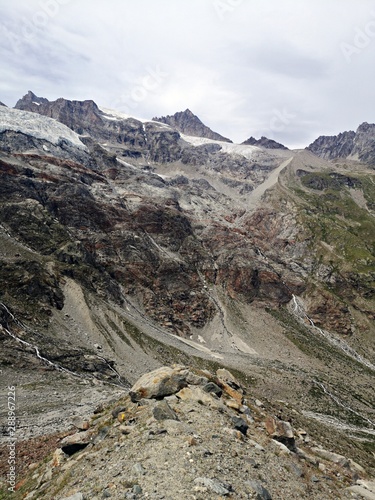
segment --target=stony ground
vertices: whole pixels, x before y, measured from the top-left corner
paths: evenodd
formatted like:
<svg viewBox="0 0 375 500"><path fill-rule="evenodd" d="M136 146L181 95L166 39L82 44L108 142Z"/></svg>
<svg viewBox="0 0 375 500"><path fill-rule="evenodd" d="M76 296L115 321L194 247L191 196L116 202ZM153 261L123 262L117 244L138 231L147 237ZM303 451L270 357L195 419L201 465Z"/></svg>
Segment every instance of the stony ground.
<svg viewBox="0 0 375 500"><path fill-rule="evenodd" d="M75 420L76 432L60 440L54 452L40 464L32 464L26 477L18 483L16 492L7 497L5 493L0 498L62 500L98 500L103 498L124 499L187 499L204 500L224 498L243 499L253 498L290 500L305 499L324 500L373 498L375 484L369 479L365 470L347 457L325 450L302 429L293 428L291 424L266 410L262 402L245 393L240 383L226 370L219 370L215 375L205 371L190 371L182 367L164 367L144 376L133 387L130 393L108 406L99 406L89 421L79 418Z"/></svg>

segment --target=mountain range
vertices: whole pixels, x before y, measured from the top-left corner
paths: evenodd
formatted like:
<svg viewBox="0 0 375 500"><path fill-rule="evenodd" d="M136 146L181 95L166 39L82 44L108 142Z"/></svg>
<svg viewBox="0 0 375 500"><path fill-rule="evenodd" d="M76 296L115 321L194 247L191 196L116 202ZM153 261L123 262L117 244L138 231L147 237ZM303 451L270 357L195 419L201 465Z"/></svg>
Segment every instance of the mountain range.
<svg viewBox="0 0 375 500"><path fill-rule="evenodd" d="M293 150L264 137L236 144L207 127L189 110L153 120L141 120L97 105L94 101L49 100L29 92L12 108L0 105L0 364L6 387L17 384L19 425L28 450L39 436L55 436L68 428L76 415L87 418L99 405L118 398L147 371L176 363L212 373L225 367L242 377L243 390L267 406L267 411L257 416L262 426L268 417L303 425L314 443L353 460L364 472L335 470L328 479L317 461L313 467L325 492L314 491L315 498L353 498L347 489L374 474L375 268L375 126L364 123L355 131L331 137L320 137L304 150ZM298 493L283 493L281 483L274 486L276 498L312 498L308 481ZM325 485L334 480L335 492L329 497ZM52 498L37 491L30 498ZM272 477L277 477L277 464L272 462Z"/></svg>

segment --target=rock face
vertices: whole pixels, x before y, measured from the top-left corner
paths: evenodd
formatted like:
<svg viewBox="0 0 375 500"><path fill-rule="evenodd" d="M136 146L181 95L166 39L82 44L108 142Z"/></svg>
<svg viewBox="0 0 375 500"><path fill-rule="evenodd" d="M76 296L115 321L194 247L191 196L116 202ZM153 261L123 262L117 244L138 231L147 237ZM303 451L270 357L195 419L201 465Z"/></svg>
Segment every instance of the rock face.
<svg viewBox="0 0 375 500"><path fill-rule="evenodd" d="M284 145L266 137L263 136L258 140L253 137L251 137L242 143L244 145L250 145L262 147L268 149L280 149L287 150L288 148L284 146Z"/></svg>
<svg viewBox="0 0 375 500"><path fill-rule="evenodd" d="M212 131L209 127L205 126L197 116L192 113L188 108L185 111L166 116L153 118L153 120L167 124L184 134L187 135L211 139L219 141L232 142L230 139L224 137L217 133Z"/></svg>
<svg viewBox="0 0 375 500"><path fill-rule="evenodd" d="M356 134L354 131L350 131L341 133L336 136L321 136L308 146L309 150L321 157L329 160L337 158L345 158L351 155L354 147L354 141Z"/></svg>
<svg viewBox="0 0 375 500"><path fill-rule="evenodd" d="M365 122L361 124L358 128L356 132L355 141L355 145L352 154L358 157L362 161L366 163L375 167L375 124L369 124Z"/></svg>
<svg viewBox="0 0 375 500"><path fill-rule="evenodd" d="M326 159L332 160L338 158L351 158L356 159L375 167L375 124L369 124L365 122L361 124L355 132L351 131L341 133L336 136L321 136L316 140L307 148L319 156Z"/></svg>
<svg viewBox="0 0 375 500"><path fill-rule="evenodd" d="M180 136L176 131L162 128L156 123L148 122L144 125L141 121L118 114L113 115L111 110L102 111L93 100L79 101L72 101L60 98L55 101L49 101L42 97L38 97L30 91L24 97L17 102L15 108L20 110L29 111L53 118L64 124L78 134L104 143L115 152L121 151L121 156L133 158L147 157L150 161L161 162L174 161L180 157L181 149L178 143Z"/></svg>

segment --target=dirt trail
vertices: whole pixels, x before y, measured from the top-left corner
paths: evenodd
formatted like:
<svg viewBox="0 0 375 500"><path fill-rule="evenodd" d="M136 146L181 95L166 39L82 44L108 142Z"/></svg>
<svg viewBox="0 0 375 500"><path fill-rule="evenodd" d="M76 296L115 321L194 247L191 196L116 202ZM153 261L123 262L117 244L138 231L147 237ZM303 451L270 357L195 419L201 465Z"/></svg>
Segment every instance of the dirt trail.
<svg viewBox="0 0 375 500"><path fill-rule="evenodd" d="M256 209L259 205L260 201L266 190L271 188L273 185L277 183L279 175L284 168L292 161L294 157L292 157L281 163L281 165L271 172L270 176L261 184L254 189L250 194L248 201L248 210L252 210Z"/></svg>

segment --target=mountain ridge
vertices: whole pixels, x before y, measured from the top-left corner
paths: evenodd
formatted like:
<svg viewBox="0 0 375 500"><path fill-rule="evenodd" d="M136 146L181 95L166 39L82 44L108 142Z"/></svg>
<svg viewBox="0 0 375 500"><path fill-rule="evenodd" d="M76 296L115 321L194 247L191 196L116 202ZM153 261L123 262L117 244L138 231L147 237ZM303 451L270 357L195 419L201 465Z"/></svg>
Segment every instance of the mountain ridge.
<svg viewBox="0 0 375 500"><path fill-rule="evenodd" d="M308 146L308 149L323 158L331 160L344 158L362 161L374 167L375 165L375 124L369 124L365 122L358 126L356 131L343 132L335 136L321 136Z"/></svg>
<svg viewBox="0 0 375 500"><path fill-rule="evenodd" d="M251 137L243 142L242 144L245 145L253 145L257 146L264 147L267 149L288 149L286 146L266 137L263 136L258 140L253 137Z"/></svg>

